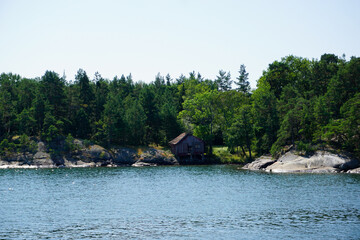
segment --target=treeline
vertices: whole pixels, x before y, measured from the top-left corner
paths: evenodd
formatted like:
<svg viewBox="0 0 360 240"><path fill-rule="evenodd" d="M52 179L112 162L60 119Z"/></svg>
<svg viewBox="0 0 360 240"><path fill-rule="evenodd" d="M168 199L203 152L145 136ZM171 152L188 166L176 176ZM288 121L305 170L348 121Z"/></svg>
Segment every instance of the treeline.
<svg viewBox="0 0 360 240"><path fill-rule="evenodd" d="M152 83L134 82L131 75L105 79L97 72L92 80L81 68L77 73L74 81L67 81L65 76L61 77L55 72L47 71L41 78L31 79L23 78L15 74L0 74L0 150L5 150L15 135L20 135L24 139L28 136L36 136L47 142L56 142L74 137L89 140L104 146L119 145L146 145L151 143L165 145L183 131L188 131L205 140L210 154L213 144L227 145L231 151L238 151L248 157L268 153L277 154L286 145L293 145L302 151L308 152L318 148L329 147L347 150L360 156L360 58L353 57L348 61L332 54L325 54L318 60L310 60L299 57L289 56L271 63L258 81L256 90L251 91L245 66L241 65L236 77L233 81L229 73L221 69L215 80L205 79L198 73L192 72L187 76L181 76L176 79L158 74Z"/></svg>

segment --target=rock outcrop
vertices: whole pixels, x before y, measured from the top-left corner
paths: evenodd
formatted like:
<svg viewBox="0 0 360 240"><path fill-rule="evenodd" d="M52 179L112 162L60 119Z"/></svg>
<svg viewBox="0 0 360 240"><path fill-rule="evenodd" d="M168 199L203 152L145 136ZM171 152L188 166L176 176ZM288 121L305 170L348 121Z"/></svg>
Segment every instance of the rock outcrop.
<svg viewBox="0 0 360 240"><path fill-rule="evenodd" d="M104 166L111 165L112 163L112 157L108 150L98 145L91 145L88 147L84 147L79 150L76 150L67 154L62 157L63 161L62 166L69 167L89 167Z"/></svg>
<svg viewBox="0 0 360 240"><path fill-rule="evenodd" d="M74 150L69 152L59 148L55 154L54 151L49 151L43 142L39 141L37 151L34 153L8 153L4 156L0 156L0 168L43 168L66 167L88 167L111 166L132 166L139 167L146 166L169 165L176 165L179 163L176 159L170 152L151 148L146 148L138 154L135 149L123 147L119 147L108 150L98 145L93 145L85 146L81 140L75 139L74 142Z"/></svg>
<svg viewBox="0 0 360 240"><path fill-rule="evenodd" d="M345 172L354 173L359 172L356 168L360 167L360 162L346 155L335 154L325 151L318 151L314 154L310 156L301 156L296 154L295 151L289 151L284 154L277 159L273 160L269 157L262 157L257 159L253 162L244 166L244 169L255 170L262 170L270 172L279 173L294 173L298 172L311 173L330 173Z"/></svg>
<svg viewBox="0 0 360 240"><path fill-rule="evenodd" d="M347 173L351 173L360 174L360 167L358 168L352 169L347 171Z"/></svg>
<svg viewBox="0 0 360 240"><path fill-rule="evenodd" d="M252 162L247 164L243 167L243 169L254 170L265 170L266 168L267 167L275 162L275 160L270 156L263 156L261 157L256 159Z"/></svg>
<svg viewBox="0 0 360 240"><path fill-rule="evenodd" d="M171 154L162 150L158 150L153 148L150 148L140 155L138 161L135 161L137 162L133 164L133 166L150 165L156 166L157 165L177 165L179 164L175 157Z"/></svg>
<svg viewBox="0 0 360 240"><path fill-rule="evenodd" d="M137 153L134 149L128 148L114 148L111 150L113 154L113 163L117 165L123 165L121 166L131 165L135 163L138 159Z"/></svg>

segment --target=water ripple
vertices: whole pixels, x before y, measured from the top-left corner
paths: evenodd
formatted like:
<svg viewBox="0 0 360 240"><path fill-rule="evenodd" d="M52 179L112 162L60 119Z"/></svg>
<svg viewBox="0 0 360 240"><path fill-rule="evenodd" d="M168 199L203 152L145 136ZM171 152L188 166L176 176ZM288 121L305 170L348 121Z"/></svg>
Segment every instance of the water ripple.
<svg viewBox="0 0 360 240"><path fill-rule="evenodd" d="M2 203L0 207L0 239L305 239L360 239L360 186L358 178L347 175L308 175L292 174L282 175L245 172L230 166L192 166L188 167L131 168L66 169L17 171L13 170L0 171L0 199Z"/></svg>

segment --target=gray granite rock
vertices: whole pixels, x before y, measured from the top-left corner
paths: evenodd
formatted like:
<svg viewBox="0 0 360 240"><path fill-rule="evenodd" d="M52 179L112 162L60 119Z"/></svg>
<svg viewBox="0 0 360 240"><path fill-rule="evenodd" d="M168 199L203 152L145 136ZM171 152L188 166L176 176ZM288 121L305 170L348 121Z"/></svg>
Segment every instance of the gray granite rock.
<svg viewBox="0 0 360 240"><path fill-rule="evenodd" d="M134 164L137 160L138 157L136 152L134 149L128 148L114 148L113 150L112 148L113 156L113 163L117 165L130 165Z"/></svg>
<svg viewBox="0 0 360 240"><path fill-rule="evenodd" d="M354 166L358 166L357 160L352 159L348 156L336 154L324 151L319 151L315 152L312 156L302 156L296 155L295 151L289 151L283 155L274 163L269 166L265 168L266 171L279 173L290 172L298 172L321 173L333 173L343 171L348 169Z"/></svg>
<svg viewBox="0 0 360 240"><path fill-rule="evenodd" d="M139 156L139 162L147 163L151 164L162 165L177 165L179 164L176 158L170 153L162 150L158 150L153 148L150 148L147 150Z"/></svg>
<svg viewBox="0 0 360 240"><path fill-rule="evenodd" d="M358 174L360 174L360 167L358 168L352 169L347 171L347 173Z"/></svg>
<svg viewBox="0 0 360 240"><path fill-rule="evenodd" d="M37 151L40 152L46 152L47 150L44 142L40 141L39 141L37 145Z"/></svg>
<svg viewBox="0 0 360 240"><path fill-rule="evenodd" d="M31 160L31 165L46 167L55 167L56 165L52 159L49 153L43 152L37 152L34 156L32 162Z"/></svg>
<svg viewBox="0 0 360 240"><path fill-rule="evenodd" d="M139 161L131 165L133 167L144 167L157 166L157 164L153 163L147 163Z"/></svg>
<svg viewBox="0 0 360 240"><path fill-rule="evenodd" d="M256 159L252 162L247 164L243 167L243 169L252 170L265 170L266 168L267 167L275 162L277 160L272 159L271 156L263 156L261 157Z"/></svg>

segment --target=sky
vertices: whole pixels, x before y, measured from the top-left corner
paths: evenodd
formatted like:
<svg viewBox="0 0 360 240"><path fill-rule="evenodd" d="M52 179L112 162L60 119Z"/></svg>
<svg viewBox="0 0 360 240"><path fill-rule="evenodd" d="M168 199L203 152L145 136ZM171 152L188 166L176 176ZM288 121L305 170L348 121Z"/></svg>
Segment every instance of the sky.
<svg viewBox="0 0 360 240"><path fill-rule="evenodd" d="M241 63L246 66L252 88L256 88L256 82L270 63L289 55L293 55L311 59L319 59L323 53L333 53L339 56L345 54L347 60L352 56L360 57L360 0L254 0L248 1L234 0L77 0L0 0L0 72L12 72L28 78L40 77L48 70L55 71L61 76L65 73L67 80L73 80L79 68L84 69L92 80L96 71L106 78L111 79L115 76L132 74L134 81L152 82L158 73L164 76L169 73L174 80L182 74L188 76L189 72L200 72L204 78L215 79L220 69L231 72L232 79L236 79Z"/></svg>

